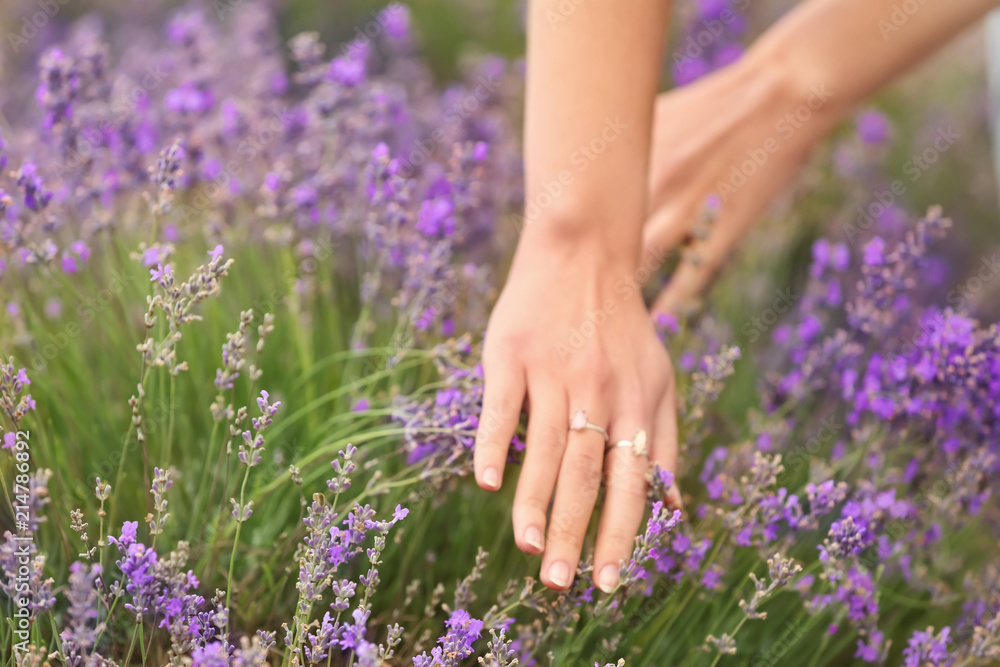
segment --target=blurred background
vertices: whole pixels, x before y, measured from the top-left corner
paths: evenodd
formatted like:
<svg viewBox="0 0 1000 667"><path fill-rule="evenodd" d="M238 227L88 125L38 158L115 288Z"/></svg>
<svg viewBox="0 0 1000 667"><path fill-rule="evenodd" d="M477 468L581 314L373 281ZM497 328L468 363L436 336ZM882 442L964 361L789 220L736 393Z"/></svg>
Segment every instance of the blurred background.
<svg viewBox="0 0 1000 667"><path fill-rule="evenodd" d="M945 249L949 274L942 278L942 285L960 283L963 265L973 271L984 248L996 246L1000 236L997 185L992 151L984 26L976 26L874 98L866 108L876 108L887 116L892 128L891 142L878 160L881 179L902 178L908 159L928 145L939 127L953 125L962 138L959 150L949 150L906 194L905 208L912 215L922 214L928 205L939 204L957 222ZM787 284L808 262L807 246L821 233L837 238L846 216L860 200L869 199L876 184L866 193L854 192L830 178L855 131L849 121L814 157L799 184L758 229L748 246L756 250L741 257L742 269L762 278L759 290L764 297L772 284ZM12 110L28 112L32 104L31 80L23 78L47 47L63 38L69 23L91 12L99 16L109 34L132 25L165 25L167 16L186 3L169 0L4 0L0 9L0 34L4 35L0 56L0 128L4 127L3 114ZM411 0L410 5L420 47L441 87L460 74L464 64L492 52L515 62L524 56L524 0ZM275 0L283 36L288 38L302 31L318 31L332 54L387 3L381 0ZM745 46L795 4L794 0L755 0L747 6L747 29L741 38ZM671 45L666 51L662 88L667 91L673 84L671 55L683 41L685 28L696 19L699 0L675 0ZM999 317L997 286L980 292L980 316ZM246 0L195 0L223 18ZM28 29L32 16L42 16L44 25L29 41L20 44L15 36ZM742 283L736 294L753 297L754 281L741 269ZM792 262L773 262L777 253L792 258ZM718 290L724 303L715 304L725 310L727 290ZM38 12L54 13L51 20Z"/></svg>

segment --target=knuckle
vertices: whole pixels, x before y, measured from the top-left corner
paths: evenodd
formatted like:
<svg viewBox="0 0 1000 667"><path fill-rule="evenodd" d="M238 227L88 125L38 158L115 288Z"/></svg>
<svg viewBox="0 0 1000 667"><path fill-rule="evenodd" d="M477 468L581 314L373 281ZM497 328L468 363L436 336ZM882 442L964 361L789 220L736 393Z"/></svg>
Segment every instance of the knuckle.
<svg viewBox="0 0 1000 667"><path fill-rule="evenodd" d="M532 494L517 500L514 510L519 518L523 517L531 519L536 519L540 517L544 520L549 501L539 495Z"/></svg>
<svg viewBox="0 0 1000 667"><path fill-rule="evenodd" d="M676 441L672 438L664 437L665 438L655 440L654 445L656 449L657 455L656 459L660 466L667 470L676 470L678 457Z"/></svg>
<svg viewBox="0 0 1000 667"><path fill-rule="evenodd" d="M628 556L636 533L618 527L608 531L606 537L607 551L606 555L609 561L617 563Z"/></svg>
<svg viewBox="0 0 1000 667"><path fill-rule="evenodd" d="M646 468L644 459L628 454L624 456L610 457L605 466L605 483L608 489L618 492L623 492L629 495L643 495L645 490L644 472Z"/></svg>
<svg viewBox="0 0 1000 667"><path fill-rule="evenodd" d="M584 532L579 519L572 509L553 515L549 530L550 540L563 549L574 551L578 551L582 548L584 540Z"/></svg>
<svg viewBox="0 0 1000 667"><path fill-rule="evenodd" d="M599 475L603 466L603 452L591 447L579 447L574 449L567 462L567 471L576 479L584 480Z"/></svg>
<svg viewBox="0 0 1000 667"><path fill-rule="evenodd" d="M500 417L508 417L519 412L520 408L519 401L512 396L504 394L492 401L491 412L495 413Z"/></svg>
<svg viewBox="0 0 1000 667"><path fill-rule="evenodd" d="M602 390L606 389L611 385L614 376L613 367L604 351L597 350L581 356L572 369L573 379Z"/></svg>
<svg viewBox="0 0 1000 667"><path fill-rule="evenodd" d="M534 442L540 446L551 452L558 452L562 447L566 436L565 429L550 423L537 425L533 431L529 433L529 441L533 432L534 435Z"/></svg>
<svg viewBox="0 0 1000 667"><path fill-rule="evenodd" d="M646 403L644 398L646 393L643 380L637 375L632 376L620 381L618 392L623 409L629 412L642 412ZM640 413L638 417L644 417Z"/></svg>
<svg viewBox="0 0 1000 667"><path fill-rule="evenodd" d="M575 485L575 490L589 499L596 498L602 479L603 456L588 449L582 449L574 453L567 463L567 472Z"/></svg>
<svg viewBox="0 0 1000 667"><path fill-rule="evenodd" d="M521 358L519 352L524 349L515 336L506 335L493 338L487 338L483 351L482 360L483 371L485 376L489 375L491 371L511 364L512 360Z"/></svg>
<svg viewBox="0 0 1000 667"><path fill-rule="evenodd" d="M599 390L606 390L613 384L614 376L611 363L604 355L598 355L589 363L592 381Z"/></svg>
<svg viewBox="0 0 1000 667"><path fill-rule="evenodd" d="M478 432L481 438L485 438L496 433L506 426L512 430L517 425L512 423L519 413L514 406L514 401L508 397L502 397L496 401L484 406L479 417Z"/></svg>
<svg viewBox="0 0 1000 667"><path fill-rule="evenodd" d="M490 463L495 463L502 460L502 459L509 449L509 445L494 439L488 439L481 442L477 442L475 445L476 452L487 458L482 459L482 464L486 465Z"/></svg>
<svg viewBox="0 0 1000 667"><path fill-rule="evenodd" d="M480 419L479 427L477 431L476 442L476 447L494 447L500 444L495 436L503 424L503 420L499 418L495 415L484 412Z"/></svg>
<svg viewBox="0 0 1000 667"><path fill-rule="evenodd" d="M647 493L647 486L644 480L638 480L631 478L620 478L609 483L608 488L617 496L638 507L644 507Z"/></svg>
<svg viewBox="0 0 1000 667"><path fill-rule="evenodd" d="M495 440L488 437L483 437L477 436L474 446L474 454L484 456L496 456L499 452L499 443Z"/></svg>

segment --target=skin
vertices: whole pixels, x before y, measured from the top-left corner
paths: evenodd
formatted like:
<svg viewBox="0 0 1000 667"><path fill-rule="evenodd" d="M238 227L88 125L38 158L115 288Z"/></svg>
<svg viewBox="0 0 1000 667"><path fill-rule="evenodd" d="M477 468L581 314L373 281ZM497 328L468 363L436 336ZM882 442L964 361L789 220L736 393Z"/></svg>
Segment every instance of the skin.
<svg viewBox="0 0 1000 667"><path fill-rule="evenodd" d="M529 413L526 451L512 508L515 542L527 554L543 554L540 579L548 588L565 589L572 583L602 480L606 489L594 559L595 583L606 592L618 585L618 564L629 556L645 510L647 459L617 446L606 451L602 436L591 430L569 431L570 414L585 408L589 421L607 428L612 442L631 439L640 427L648 433L650 459L673 471L677 462L676 397L673 370L637 286L686 235L706 199L746 155L777 134L781 142L755 176L726 197L711 236L694 248L704 260L698 268L685 262L653 308L670 312L701 291L751 224L791 180L812 148L860 101L994 7L1000 0L927 1L897 30L884 37L878 21L889 18L898 0L813 0L798 5L758 41L744 59L681 90L656 97L670 5L666 0L629 0L627 9L612 0L531 0L529 8L525 150L526 220L507 282L489 320L483 352L485 391L475 453L476 482L488 492L501 488L508 449L524 407ZM787 121L795 131L776 134L775 124L804 104L810 107L810 121Z"/></svg>
<svg viewBox="0 0 1000 667"><path fill-rule="evenodd" d="M644 229L645 252L651 256L676 247L687 234L708 196L719 191L719 182L729 180L732 169L773 138L779 147L743 186L728 194L709 238L692 246L700 263L683 262L655 303L654 312L678 312L687 308L708 285L753 224L794 180L811 151L867 97L927 57L999 4L1000 0L912 1L919 8L897 26L892 21L894 8L905 4L897 0L814 0L797 5L755 43L743 59L686 87L658 96L649 185L650 215ZM809 119L800 123L793 114L804 106L809 108Z"/></svg>
<svg viewBox="0 0 1000 667"><path fill-rule="evenodd" d="M653 115L669 9L663 0L633 0L627 12L610 0L594 0L563 17L559 0L535 0L529 7L525 144L526 200L541 209L524 226L509 277L488 324L483 359L486 382L482 426L477 437L475 464L477 482L486 490L499 489L508 447L526 398L531 405L526 452L513 507L513 529L518 546L529 554L543 554L540 580L550 588L565 589L573 580L605 468L609 471L604 515L596 549L597 582L608 591L618 583L618 562L629 554L643 514L646 460L618 447L605 456L603 438L592 430L568 431L570 413L585 408L590 421L607 428L613 441L632 438L638 428L647 430L652 457L670 470L676 466L676 429L672 369L638 289L616 290L619 282L635 275L639 266L642 224L647 210L646 188ZM556 197L545 196L555 182L564 189ZM615 311L604 318L590 316L603 309ZM574 341L572 330L593 332ZM587 100L586 104L566 104L565 100Z"/></svg>

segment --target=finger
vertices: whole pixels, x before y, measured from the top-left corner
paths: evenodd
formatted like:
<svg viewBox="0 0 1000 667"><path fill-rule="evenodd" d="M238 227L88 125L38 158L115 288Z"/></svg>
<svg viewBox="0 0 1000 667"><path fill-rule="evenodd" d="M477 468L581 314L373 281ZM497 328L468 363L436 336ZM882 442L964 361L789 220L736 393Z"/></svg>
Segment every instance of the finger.
<svg viewBox="0 0 1000 667"><path fill-rule="evenodd" d="M652 213L643 228L643 266L660 268L670 256L679 256L682 261L691 257L691 249L698 239L703 238L710 233L715 224L718 206L714 197L701 195L699 191L682 193Z"/></svg>
<svg viewBox="0 0 1000 667"><path fill-rule="evenodd" d="M523 373L517 365L500 363L490 365L485 372L483 404L476 436L474 455L474 465L476 480L480 487L489 491L495 491L500 488L510 443L516 432L525 395L525 383Z"/></svg>
<svg viewBox="0 0 1000 667"><path fill-rule="evenodd" d="M561 386L554 383L539 382L529 387L529 392L535 396L534 409L529 419L525 456L517 487L513 508L513 525L517 546L526 553L541 554L545 544L546 515L565 450L568 427L568 409L565 393Z"/></svg>
<svg viewBox="0 0 1000 667"><path fill-rule="evenodd" d="M669 384L663 395L655 414L652 436L650 442L650 457L652 462L657 464L664 470L677 474L679 444L677 419L678 401L672 371ZM680 491L675 482L668 491L667 496L664 500L668 507L676 509L683 509Z"/></svg>
<svg viewBox="0 0 1000 667"><path fill-rule="evenodd" d="M691 232L698 208L698 201L696 197L689 196L670 201L653 212L645 224L643 230L643 264L654 262L664 257L672 250L681 246Z"/></svg>
<svg viewBox="0 0 1000 667"><path fill-rule="evenodd" d="M690 243L683 253L681 262L654 304L653 313L679 312L692 302L710 285L735 247L747 233L769 204L780 191L783 184L791 178L790 173L798 162L798 155L789 155L787 160L769 165L771 171L753 187L746 187L728 197L720 209L707 239ZM682 234L680 230L672 230L664 237L673 239ZM648 233L652 239L657 228L651 228ZM661 234L663 225L676 223L661 222ZM685 234L691 226L685 226Z"/></svg>
<svg viewBox="0 0 1000 667"><path fill-rule="evenodd" d="M585 536L599 491L601 483L605 438L597 432L589 429L568 432L566 449L559 469L557 485L540 578L545 585L554 589L566 589L573 581L581 553ZM569 408L574 411L586 406L600 405L599 392L593 392L584 400L572 400ZM587 415L590 422L606 428L608 419L605 412L588 410Z"/></svg>
<svg viewBox="0 0 1000 667"><path fill-rule="evenodd" d="M650 435L648 411L635 411L633 406L625 406L630 410L613 420L611 445L605 456L605 498L601 516L594 561L595 583L604 593L610 593L618 586L621 562L629 558L645 511L646 499L646 476L649 466L648 455L639 455L631 448L616 445L623 440L634 444L638 430L643 429L647 442Z"/></svg>
<svg viewBox="0 0 1000 667"><path fill-rule="evenodd" d="M692 304L712 281L735 244L742 234L733 223L733 216L723 213L711 235L705 240L688 244L681 256L681 260L668 282L655 301L652 309L653 313L679 313Z"/></svg>
<svg viewBox="0 0 1000 667"><path fill-rule="evenodd" d="M654 314L667 313L677 314L683 312L692 305L712 281L718 271L725 253L728 253L728 246L723 252L720 248L721 243L716 243L710 247L706 247L702 244L692 251L696 254L683 256L681 262L671 276L667 284L657 297L651 310ZM709 252L714 252L710 257L705 255ZM692 257L698 257L696 262Z"/></svg>

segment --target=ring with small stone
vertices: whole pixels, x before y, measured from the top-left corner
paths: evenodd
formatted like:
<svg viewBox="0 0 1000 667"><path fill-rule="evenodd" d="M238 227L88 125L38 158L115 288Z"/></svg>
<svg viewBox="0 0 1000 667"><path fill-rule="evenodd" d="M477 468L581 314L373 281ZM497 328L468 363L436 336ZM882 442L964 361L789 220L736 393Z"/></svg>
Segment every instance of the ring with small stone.
<svg viewBox="0 0 1000 667"><path fill-rule="evenodd" d="M634 436L632 440L621 440L614 444L608 446L608 450L619 447L625 447L630 448L634 456L648 456L647 438L645 430L639 429Z"/></svg>
<svg viewBox="0 0 1000 667"><path fill-rule="evenodd" d="M592 430L600 434L604 439L607 444L610 440L608 433L604 428L587 420L586 411L581 409L572 415L570 422L570 430L578 431L588 429Z"/></svg>

